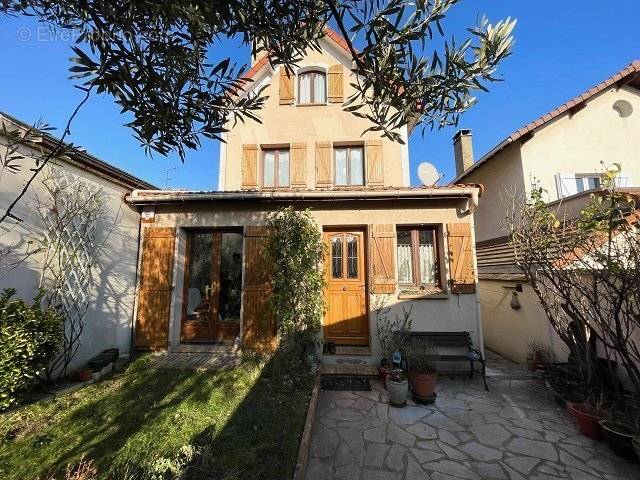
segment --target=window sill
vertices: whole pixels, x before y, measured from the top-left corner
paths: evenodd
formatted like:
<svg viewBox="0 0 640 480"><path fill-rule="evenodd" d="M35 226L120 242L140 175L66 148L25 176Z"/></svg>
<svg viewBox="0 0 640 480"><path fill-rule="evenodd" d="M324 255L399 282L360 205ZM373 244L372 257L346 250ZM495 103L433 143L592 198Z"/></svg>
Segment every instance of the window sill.
<svg viewBox="0 0 640 480"><path fill-rule="evenodd" d="M301 107L310 107L325 106L329 105L326 103L302 103L304 104L299 103L294 106Z"/></svg>
<svg viewBox="0 0 640 480"><path fill-rule="evenodd" d="M398 295L398 299L445 299L449 298L449 293L445 291L438 289L432 289L430 290L401 290Z"/></svg>

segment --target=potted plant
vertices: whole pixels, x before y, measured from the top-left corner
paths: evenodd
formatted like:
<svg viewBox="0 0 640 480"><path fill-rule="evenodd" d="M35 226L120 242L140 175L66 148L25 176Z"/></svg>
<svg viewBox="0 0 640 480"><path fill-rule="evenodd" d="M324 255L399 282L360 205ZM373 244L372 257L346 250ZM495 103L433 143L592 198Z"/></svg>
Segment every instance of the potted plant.
<svg viewBox="0 0 640 480"><path fill-rule="evenodd" d="M414 399L419 402L432 402L435 398L435 389L437 381L437 376L436 363L439 358L437 347L430 342L426 341L412 341L406 350L405 357L407 361L413 394Z"/></svg>
<svg viewBox="0 0 640 480"><path fill-rule="evenodd" d="M526 359L527 368L531 371L535 371L543 368L547 365L555 361L555 353L551 348L540 343L534 341L528 343L528 351Z"/></svg>
<svg viewBox="0 0 640 480"><path fill-rule="evenodd" d="M597 440L602 440L603 436L602 429L599 422L605 418L607 414L602 394L598 395L590 395L586 401L577 403L567 402L567 410L574 419L576 425L582 434L590 438Z"/></svg>
<svg viewBox="0 0 640 480"><path fill-rule="evenodd" d="M389 390L389 401L392 406L401 407L405 406L408 393L408 381L405 372L401 369L392 369L389 373L387 384L388 392Z"/></svg>
<svg viewBox="0 0 640 480"><path fill-rule="evenodd" d="M629 460L638 462L640 459L634 446L634 441L640 434L640 406L632 400L626 399L621 408L612 409L610 416L600 422L603 433L604 439L614 453L621 457Z"/></svg>
<svg viewBox="0 0 640 480"><path fill-rule="evenodd" d="M403 346L411 330L412 321L411 317L412 313L412 306L408 308L402 307L402 315L396 313L392 318L390 314L391 308L385 306L386 299L380 298L374 308L376 316L376 334L382 355L382 359L378 369L379 378L386 388L388 377L393 366L392 361L394 353L403 350Z"/></svg>

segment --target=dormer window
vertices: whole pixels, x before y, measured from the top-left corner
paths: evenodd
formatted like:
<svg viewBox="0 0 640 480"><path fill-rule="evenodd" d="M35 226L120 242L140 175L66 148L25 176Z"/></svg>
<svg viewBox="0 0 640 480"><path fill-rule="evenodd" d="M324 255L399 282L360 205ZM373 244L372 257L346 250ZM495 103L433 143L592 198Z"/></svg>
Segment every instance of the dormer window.
<svg viewBox="0 0 640 480"><path fill-rule="evenodd" d="M298 105L322 104L326 104L326 76L324 72L313 70L315 71L306 71L298 75L299 79L298 90Z"/></svg>

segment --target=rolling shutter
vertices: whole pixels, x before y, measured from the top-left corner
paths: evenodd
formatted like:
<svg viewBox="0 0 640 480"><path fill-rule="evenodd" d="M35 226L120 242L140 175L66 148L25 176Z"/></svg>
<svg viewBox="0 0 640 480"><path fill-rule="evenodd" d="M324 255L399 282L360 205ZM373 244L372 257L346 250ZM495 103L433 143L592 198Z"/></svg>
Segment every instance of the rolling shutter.
<svg viewBox="0 0 640 480"><path fill-rule="evenodd" d="M306 143L291 143L291 186L295 188L304 188L307 184L307 166L306 161L307 151L307 147Z"/></svg>
<svg viewBox="0 0 640 480"><path fill-rule="evenodd" d="M282 105L289 105L294 103L294 80L295 76L293 73L289 74L283 66L280 67L279 84L279 103Z"/></svg>
<svg viewBox="0 0 640 480"><path fill-rule="evenodd" d="M450 276L451 292L456 294L469 293L475 293L475 276L473 260L473 249L470 224L466 223L447 224L449 258L450 266Z"/></svg>
<svg viewBox="0 0 640 480"><path fill-rule="evenodd" d="M245 144L243 147L242 170L242 180L241 189L256 189L258 186L257 177L258 179L258 146L254 144L249 145Z"/></svg>
<svg viewBox="0 0 640 480"><path fill-rule="evenodd" d="M396 289L395 266L395 257L394 253L395 243L395 226L391 224L378 224L370 226L369 256L371 264L371 291L375 294L386 294L395 293Z"/></svg>
<svg viewBox="0 0 640 480"><path fill-rule="evenodd" d="M343 103L343 67L340 63L336 65L331 65L328 70L328 99L330 103Z"/></svg>
<svg viewBox="0 0 640 480"><path fill-rule="evenodd" d="M366 163L367 167L366 171L367 179L367 184L375 186L378 185L383 185L383 163L382 140L366 140Z"/></svg>
<svg viewBox="0 0 640 480"><path fill-rule="evenodd" d="M271 282L269 270L263 254L263 250L268 234L268 227L258 226L246 226L244 234L244 280L242 313L243 335L243 347L253 349L274 349L276 344L276 324L268 303L269 294L271 289Z"/></svg>
<svg viewBox="0 0 640 480"><path fill-rule="evenodd" d="M316 185L322 187L332 186L332 170L331 166L332 162L331 155L331 149L332 147L330 142L316 142Z"/></svg>
<svg viewBox="0 0 640 480"><path fill-rule="evenodd" d="M144 231L136 323L134 341L135 348L142 349L160 350L168 348L168 338L172 289L173 264L176 228L168 227L147 227Z"/></svg>

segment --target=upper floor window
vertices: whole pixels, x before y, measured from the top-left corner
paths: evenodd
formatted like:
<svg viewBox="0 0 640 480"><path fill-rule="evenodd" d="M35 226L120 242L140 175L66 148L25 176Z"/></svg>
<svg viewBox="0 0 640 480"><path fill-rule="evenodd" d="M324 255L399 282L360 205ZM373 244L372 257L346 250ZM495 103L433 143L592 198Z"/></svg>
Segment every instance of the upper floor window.
<svg viewBox="0 0 640 480"><path fill-rule="evenodd" d="M263 155L263 174L262 181L263 187L269 188L288 187L290 184L289 148L284 148L282 149L274 149L264 150Z"/></svg>
<svg viewBox="0 0 640 480"><path fill-rule="evenodd" d="M363 148L358 145L353 147L340 147L334 148L334 161L335 185L339 186L358 185L364 185L364 163Z"/></svg>
<svg viewBox="0 0 640 480"><path fill-rule="evenodd" d="M601 176L596 173L583 174L569 173L556 174L556 183L558 198L562 198L577 194L585 191L599 189L601 188ZM633 186L631 177L628 173L622 172L615 177L615 185L618 187L629 187Z"/></svg>
<svg viewBox="0 0 640 480"><path fill-rule="evenodd" d="M600 177L597 175L577 175L575 179L576 183L577 192L579 193L587 190L591 190L600 188Z"/></svg>
<svg viewBox="0 0 640 480"><path fill-rule="evenodd" d="M322 104L326 103L326 76L324 72L318 71L308 71L299 74L298 97L298 104Z"/></svg>
<svg viewBox="0 0 640 480"><path fill-rule="evenodd" d="M433 227L402 227L397 230L398 279L401 286L421 288L440 286L437 242L437 229Z"/></svg>

